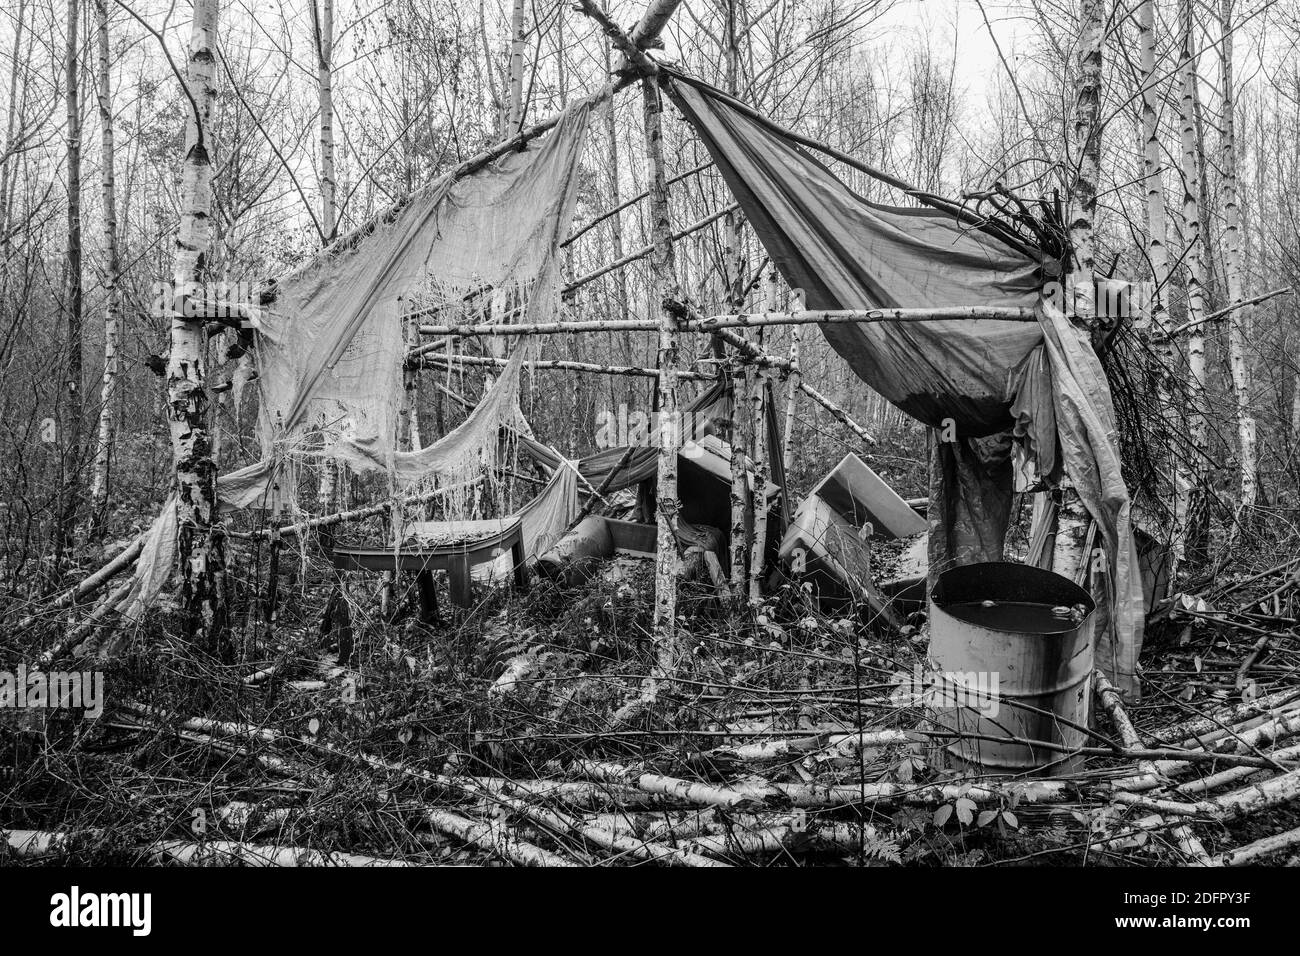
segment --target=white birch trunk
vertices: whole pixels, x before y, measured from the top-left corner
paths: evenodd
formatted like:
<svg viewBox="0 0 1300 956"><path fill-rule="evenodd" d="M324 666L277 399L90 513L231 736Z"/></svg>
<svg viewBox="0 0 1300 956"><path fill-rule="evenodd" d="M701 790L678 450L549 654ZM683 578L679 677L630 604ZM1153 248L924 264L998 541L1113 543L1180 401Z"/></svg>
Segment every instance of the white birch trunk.
<svg viewBox="0 0 1300 956"><path fill-rule="evenodd" d="M194 290L203 275L204 259L210 245L213 165L212 160L211 119L216 98L215 49L219 0L195 0L188 51L185 147L181 191L180 223L174 252L170 344L166 374L168 398L167 410L177 481L178 503L178 557L187 630L201 641L214 644L225 629L224 541L217 520L216 470L211 456L203 362L203 320L185 316L186 290Z"/></svg>
<svg viewBox="0 0 1300 956"><path fill-rule="evenodd" d="M67 209L66 286L63 306L67 337L67 359L65 369L65 399L60 434L62 465L61 498L56 531L56 555L59 559L73 540L81 495L79 473L84 425L83 410L82 306L83 302L81 204L81 137L80 78L78 28L80 9L79 0L67 0L67 32L64 63L65 73Z"/></svg>
<svg viewBox="0 0 1300 956"><path fill-rule="evenodd" d="M1201 188L1198 155L1199 147L1195 119L1195 104L1198 96L1196 70L1193 0L1181 0L1181 48L1178 68L1181 88L1179 114L1182 173L1184 192L1182 207L1186 296L1186 323L1197 323L1189 333L1186 346L1190 392L1188 431L1192 447L1204 450L1208 442L1208 425L1204 410L1206 378L1206 355L1202 321L1205 315L1203 251L1201 236ZM1198 457L1191 467L1190 481L1179 489L1179 513L1186 516L1186 533L1174 542L1176 561L1182 561L1189 549L1201 551L1206 519L1204 494L1206 477L1203 460Z"/></svg>
<svg viewBox="0 0 1300 956"><path fill-rule="evenodd" d="M526 25L524 0L514 0L511 19L511 44L509 64L509 99L506 126L502 133L503 139L517 134L521 128L523 112L523 69L525 30Z"/></svg>
<svg viewBox="0 0 1300 956"><path fill-rule="evenodd" d="M103 283L106 299L104 321L104 360L101 388L97 443L91 485L92 520L101 528L108 502L108 478L114 431L117 385L120 372L119 343L121 310L120 277L120 256L117 237L115 174L115 147L110 67L107 0L95 0L98 66L97 100L101 129L101 186L103 210L103 235L106 257Z"/></svg>
<svg viewBox="0 0 1300 956"><path fill-rule="evenodd" d="M1155 294L1151 304L1152 350L1159 367L1157 402L1170 434L1178 434L1179 409L1175 406L1173 396L1179 393L1171 376L1178 363L1170 334L1168 303L1171 276L1168 245L1168 222L1163 179L1163 159L1157 107L1159 100L1155 67L1156 51L1154 0L1142 0L1138 10L1138 23L1140 46L1140 67L1139 78L1142 101L1142 140L1147 222L1147 252L1151 267ZM1176 489L1191 482L1186 473L1186 463L1171 454L1165 466L1174 495L1171 540L1178 542L1184 540L1186 515L1179 507L1185 503ZM1177 557L1185 549L1181 543L1171 549L1169 576L1172 581L1177 574Z"/></svg>
<svg viewBox="0 0 1300 956"><path fill-rule="evenodd" d="M729 559L730 590L738 602L743 602L745 593L746 563L750 552L753 515L748 480L747 460L750 449L750 418L748 412L753 385L746 357L742 354L730 365L732 418ZM744 309L740 218L738 212L728 212L723 233L725 245L726 272L731 279L725 297L730 309L737 312ZM737 82L738 58L734 0L728 0L726 12L725 80L727 92L735 95Z"/></svg>
<svg viewBox="0 0 1300 956"><path fill-rule="evenodd" d="M336 180L333 131L334 115L332 96L332 67L334 0L320 0L319 11L313 4L313 14L316 18L316 40L317 56L320 158L321 225L326 245L333 240L336 229Z"/></svg>
<svg viewBox="0 0 1300 956"><path fill-rule="evenodd" d="M334 140L334 112L332 96L332 65L334 0L320 0L319 6L312 0L314 36L317 58L320 164L319 176L321 209L320 218L324 246L333 241L337 228L337 209ZM322 514L333 511L339 465L334 459L326 457L322 462L317 498ZM322 439L325 444L330 444L331 436L325 433Z"/></svg>
<svg viewBox="0 0 1300 956"><path fill-rule="evenodd" d="M642 80L643 105L651 229L654 245L652 256L652 307L659 309L658 376L659 445L657 479L657 542L654 629L658 676L670 676L675 672L678 653L676 623L676 593L679 564L676 537L679 504L677 482L678 447L680 442L677 373L679 363L677 321L665 302L678 296L662 141L662 104L659 90L653 79Z"/></svg>
<svg viewBox="0 0 1300 956"><path fill-rule="evenodd" d="M1073 253L1071 292L1073 313L1094 331L1096 323L1094 222L1100 162L1100 125L1099 118L1104 30L1104 5L1102 0L1082 0L1080 7L1080 33L1078 58L1079 78L1077 83L1073 138L1074 156L1078 169L1071 188L1073 211L1069 226L1069 238Z"/></svg>
<svg viewBox="0 0 1300 956"><path fill-rule="evenodd" d="M792 444L798 396L801 382L800 358L802 326L791 326L791 335L784 429L782 436L782 459L787 482L792 466ZM797 301L791 301L787 307L791 310L803 310L805 306L800 293ZM789 488L782 491L789 502Z"/></svg>
<svg viewBox="0 0 1300 956"><path fill-rule="evenodd" d="M1232 0L1221 0L1220 17L1222 40L1220 52L1221 105L1221 161L1223 201L1225 219L1224 240L1227 307L1237 306L1244 298L1242 251L1241 209L1238 196L1239 184L1235 129L1235 98L1233 68ZM1257 496L1256 473L1256 421L1251 413L1249 372L1245 352L1246 332L1249 328L1252 307L1244 304L1227 315L1230 366L1236 412L1239 443L1240 508L1254 508Z"/></svg>

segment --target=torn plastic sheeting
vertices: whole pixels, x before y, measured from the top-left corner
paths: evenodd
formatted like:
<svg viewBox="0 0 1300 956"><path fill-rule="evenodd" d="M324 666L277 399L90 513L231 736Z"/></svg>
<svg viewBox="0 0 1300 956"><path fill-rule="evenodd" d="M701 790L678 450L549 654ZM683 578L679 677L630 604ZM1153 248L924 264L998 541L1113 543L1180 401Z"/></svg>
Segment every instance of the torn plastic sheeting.
<svg viewBox="0 0 1300 956"><path fill-rule="evenodd" d="M900 408L932 428L955 424L957 442L934 441L929 509L931 574L953 565L1001 559L1013 488L1010 454L1012 429L1040 455L1040 475L1054 471L1056 446L1085 507L1103 530L1110 570L1112 627L1099 644L1097 661L1122 691L1137 694L1136 664L1142 633L1141 594L1117 443L1114 412L1104 374L1086 336L1042 297L1047 262L1033 260L984 232L963 225L948 213L872 203L851 190L806 149L724 102L726 96L699 82L668 78L669 93L698 133L770 256L792 288L802 289L809 309L846 309L980 305L1038 307L1037 323L961 320L914 323L823 324L823 335L863 381Z"/></svg>

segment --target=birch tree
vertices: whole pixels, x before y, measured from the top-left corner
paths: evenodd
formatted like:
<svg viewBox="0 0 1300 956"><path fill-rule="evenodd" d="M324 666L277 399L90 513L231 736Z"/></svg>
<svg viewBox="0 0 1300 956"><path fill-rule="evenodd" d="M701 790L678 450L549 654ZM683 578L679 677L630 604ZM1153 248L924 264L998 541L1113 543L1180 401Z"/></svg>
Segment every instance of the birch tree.
<svg viewBox="0 0 1300 956"><path fill-rule="evenodd" d="M1179 429L1171 423L1177 416L1173 396L1179 393L1172 378L1178 363L1170 334L1168 300L1171 274L1168 245L1168 218L1165 200L1163 169L1164 151L1161 141L1158 111L1160 78L1156 72L1155 0L1142 0L1137 11L1140 52L1139 80L1141 99L1141 133L1143 184L1146 222L1146 253L1151 270L1154 290L1151 305L1152 349L1157 368L1157 400L1161 415L1170 423L1169 432L1173 435ZM1171 487L1175 489L1190 482L1185 463L1171 452L1165 465ZM1174 493L1171 540L1182 541L1186 515L1180 508L1184 496ZM1176 574L1176 556L1184 550L1180 545L1171 549L1170 578Z"/></svg>
<svg viewBox="0 0 1300 956"><path fill-rule="evenodd" d="M222 638L226 626L224 539L217 517L216 470L212 457L207 417L202 320L188 315L189 293L197 290L204 274L205 257L210 245L213 165L212 118L216 99L215 50L219 0L195 0L188 50L185 94L188 101L182 175L180 220L173 258L169 354L166 368L168 415L176 478L178 517L178 552L186 630L191 636L215 649Z"/></svg>
<svg viewBox="0 0 1300 956"><path fill-rule="evenodd" d="M1186 323L1191 324L1186 345L1189 382L1191 392L1188 414L1188 433L1193 448L1202 453L1208 444L1209 431L1205 411L1206 361L1205 340L1202 321L1205 315L1203 251L1201 239L1201 186L1198 156L1200 145L1195 118L1198 94L1196 73L1194 0L1180 0L1180 51L1178 69L1180 84L1179 115L1182 177L1184 193L1182 207L1186 301ZM1174 541L1176 561L1191 554L1199 560L1204 549L1208 512L1205 497L1205 467L1199 454L1192 463L1190 481L1178 491L1183 503L1178 512L1186 516L1186 534Z"/></svg>
<svg viewBox="0 0 1300 956"><path fill-rule="evenodd" d="M67 0L67 29L64 65L65 72L67 211L66 288L63 302L66 330L65 402L62 453L63 473L61 487L62 499L56 531L56 560L60 558L72 540L82 486L78 477L84 428L82 395L83 357L82 309L83 305L81 208L81 113L79 75L80 71L78 29L80 15L79 0Z"/></svg>
<svg viewBox="0 0 1300 956"><path fill-rule="evenodd" d="M1095 297L1095 254L1094 221L1100 172L1100 104L1103 38L1105 29L1103 0L1083 0L1080 6L1080 29L1073 143L1077 168L1071 189L1073 211L1069 226L1069 239L1073 251L1072 304L1075 316L1095 329L1096 312Z"/></svg>
<svg viewBox="0 0 1300 956"><path fill-rule="evenodd" d="M653 78L642 80L644 129L653 248L652 257L652 304L660 310L658 351L658 380L659 448L657 478L657 545L655 587L654 637L660 674L669 675L675 670L677 655L676 615L678 567L676 534L678 523L678 444L680 440L677 376L679 358L676 320L664 303L676 297L677 289L662 140L662 102L659 88Z"/></svg>
<svg viewBox="0 0 1300 956"><path fill-rule="evenodd" d="M120 369L119 342L121 314L120 263L115 178L115 149L112 93L111 89L107 0L95 0L97 52L97 100L101 134L101 163L102 225L105 259L103 289L105 295L104 318L104 357L96 447L91 486L92 522L95 529L101 528L108 502L108 479L117 407L116 395Z"/></svg>
<svg viewBox="0 0 1300 956"><path fill-rule="evenodd" d="M1256 423L1251 410L1250 382L1245 350L1246 333L1252 309L1244 304L1241 215L1235 125L1235 99L1233 65L1233 0L1220 0L1221 48L1220 55L1221 117L1220 161L1225 224L1223 233L1227 300L1226 307L1233 309L1227 316L1230 370L1236 413L1239 449L1240 508L1253 508L1257 497L1256 474Z"/></svg>
<svg viewBox="0 0 1300 956"><path fill-rule="evenodd" d="M337 230L337 212L334 134L334 112L332 82L332 57L334 38L334 0L312 0L313 39L317 63L317 93L319 116L319 149L320 219L323 244L328 245L333 239ZM333 510L338 467L334 459L326 458L322 464L317 499L323 514ZM322 439L329 443L330 435Z"/></svg>
<svg viewBox="0 0 1300 956"><path fill-rule="evenodd" d="M511 42L509 58L508 91L508 105L502 137L504 139L515 135L520 131L523 115L523 72L524 44L526 33L526 24L524 0L513 0L511 20Z"/></svg>

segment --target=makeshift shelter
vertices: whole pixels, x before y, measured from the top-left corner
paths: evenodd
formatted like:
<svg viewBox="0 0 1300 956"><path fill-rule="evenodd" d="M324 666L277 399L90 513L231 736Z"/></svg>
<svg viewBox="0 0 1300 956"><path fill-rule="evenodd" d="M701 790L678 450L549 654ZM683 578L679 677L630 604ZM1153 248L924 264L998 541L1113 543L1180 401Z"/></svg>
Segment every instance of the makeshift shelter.
<svg viewBox="0 0 1300 956"><path fill-rule="evenodd" d="M1135 693L1143 622L1143 601L1127 491L1122 481L1114 410L1103 369L1085 332L1070 323L1046 292L1062 271L1041 249L965 224L942 210L882 206L855 194L801 144L718 90L674 72L667 81L670 94L700 136L777 268L814 310L999 305L1034 308L1036 323L972 320L821 325L825 337L861 379L906 412L937 431L953 425L954 442L936 431L931 469L930 523L931 575L958 564L1001 559L1013 490L1010 452L1014 438L1034 457L1041 476L1058 482L1063 468L1104 537L1112 619L1097 647L1097 662L1121 689Z"/></svg>
<svg viewBox="0 0 1300 956"><path fill-rule="evenodd" d="M930 315L842 315L817 320L828 341L864 382L934 431L929 512L931 574L956 564L999 559L1010 513L1013 445L1019 445L1053 486L1066 474L1105 542L1109 620L1096 651L1099 665L1122 689L1134 693L1142 629L1142 595L1112 405L1102 368L1084 331L1070 323L1047 292L1061 276L1060 253L996 220L980 220L935 197L919 196L930 208L905 208L870 202L847 187L796 137L708 85L664 68L653 70L699 135L777 269L815 310L930 309ZM529 332L566 331L545 323L558 307L557 254L571 217L578 161L590 111L612 86L470 171L450 173L279 283L271 306L249 309L259 364L261 461L220 481L227 507L262 505L275 511L292 498L299 464L327 459L387 475L393 493L453 484L494 461L500 429L520 425L516 393L521 369L531 356ZM522 339L502 362L500 375L463 424L425 448L401 449L395 439L402 393L403 309L414 302L443 324L420 327L425 334L513 334ZM524 435L519 443L553 470L552 483L525 512L529 555L550 544L577 513L577 478L612 489L650 477L664 449L609 449L575 462ZM149 535L154 545L140 561L127 613L135 615L162 584L175 553L168 549L169 506ZM948 307L1021 314L1028 321L934 314ZM744 317L724 316L678 324L703 329L746 324ZM778 447L776 421L768 402L766 446ZM702 405L726 398L716 387L699 400ZM743 361L760 351L741 338Z"/></svg>

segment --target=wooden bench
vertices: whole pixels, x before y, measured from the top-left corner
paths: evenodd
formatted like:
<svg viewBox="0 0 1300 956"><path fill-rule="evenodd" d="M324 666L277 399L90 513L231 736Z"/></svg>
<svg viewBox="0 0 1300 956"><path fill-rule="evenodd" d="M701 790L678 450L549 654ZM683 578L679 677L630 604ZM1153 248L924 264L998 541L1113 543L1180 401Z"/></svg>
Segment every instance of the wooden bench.
<svg viewBox="0 0 1300 956"><path fill-rule="evenodd" d="M472 567L494 561L508 550L512 556L514 583L521 588L527 588L527 575L520 517L508 519L419 522L412 524L412 539L398 547L355 547L335 545L332 557L334 567L341 571L416 572L422 621L432 624L437 618L436 595L432 571L447 570L449 578L449 590L452 604L467 608L472 602L470 575Z"/></svg>

